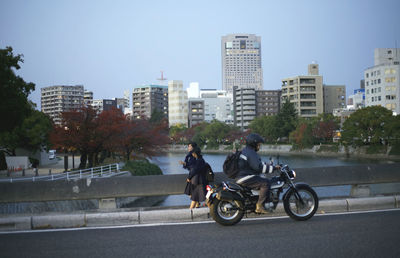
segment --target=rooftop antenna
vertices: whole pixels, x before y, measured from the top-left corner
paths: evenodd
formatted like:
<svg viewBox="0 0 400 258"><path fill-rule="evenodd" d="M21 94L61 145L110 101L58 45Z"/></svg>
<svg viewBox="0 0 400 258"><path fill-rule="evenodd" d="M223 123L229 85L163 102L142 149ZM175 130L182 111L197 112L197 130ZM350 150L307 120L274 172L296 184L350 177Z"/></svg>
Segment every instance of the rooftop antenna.
<svg viewBox="0 0 400 258"><path fill-rule="evenodd" d="M160 81L160 84L163 85L163 82L167 80L168 79L163 76L163 71L159 71L161 72L161 78L157 78L158 81Z"/></svg>

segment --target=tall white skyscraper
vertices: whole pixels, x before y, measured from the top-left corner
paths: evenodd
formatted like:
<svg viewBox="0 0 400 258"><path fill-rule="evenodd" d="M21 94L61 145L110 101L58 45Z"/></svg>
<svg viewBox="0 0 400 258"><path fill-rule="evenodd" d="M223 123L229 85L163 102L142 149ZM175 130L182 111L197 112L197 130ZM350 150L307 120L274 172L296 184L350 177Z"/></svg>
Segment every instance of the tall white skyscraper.
<svg viewBox="0 0 400 258"><path fill-rule="evenodd" d="M169 126L181 124L187 127L188 125L188 102L187 91L183 89L183 82L179 80L173 80L168 82L168 112Z"/></svg>
<svg viewBox="0 0 400 258"><path fill-rule="evenodd" d="M223 36L221 42L222 75L222 89L232 93L234 85L241 89L247 89L251 88L257 90L263 90L263 77L261 53L261 37L251 34L228 34L230 35Z"/></svg>

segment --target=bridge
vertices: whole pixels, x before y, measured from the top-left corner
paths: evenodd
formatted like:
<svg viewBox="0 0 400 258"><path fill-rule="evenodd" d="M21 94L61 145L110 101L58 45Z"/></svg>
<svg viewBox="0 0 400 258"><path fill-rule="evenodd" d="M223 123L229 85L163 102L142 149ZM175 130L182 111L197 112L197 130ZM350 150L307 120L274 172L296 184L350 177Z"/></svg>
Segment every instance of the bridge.
<svg viewBox="0 0 400 258"><path fill-rule="evenodd" d="M116 209L115 202L116 198L125 197L137 197L182 194L185 184L186 175L181 174L177 175L147 176L135 177L131 176L107 178L91 178L70 180L6 183L0 184L0 203L40 202L74 200L82 200L97 199L100 213L89 211L79 214L54 216L50 215L34 215L19 222L8 218L0 218L0 225L8 225L13 229L20 227L37 228L52 227L83 226L97 225L97 223L113 224L118 223L147 223L154 222L160 215L166 222L173 222L178 220L191 221L196 220L209 219L207 209L200 209L190 210L186 208L179 211L174 209L162 210L157 209L153 210L143 209L130 211ZM352 194L351 198L321 200L319 212L350 211L365 208L365 205L374 205L373 209L388 208L400 208L400 200L399 191L389 196L371 197L367 185L386 183L400 183L400 163L383 165L376 164L352 166L333 167L301 168L295 169L297 174L296 182L306 182L315 187L327 186L352 185ZM216 173L216 181L228 180L223 173ZM283 208L278 206L276 214L283 213Z"/></svg>

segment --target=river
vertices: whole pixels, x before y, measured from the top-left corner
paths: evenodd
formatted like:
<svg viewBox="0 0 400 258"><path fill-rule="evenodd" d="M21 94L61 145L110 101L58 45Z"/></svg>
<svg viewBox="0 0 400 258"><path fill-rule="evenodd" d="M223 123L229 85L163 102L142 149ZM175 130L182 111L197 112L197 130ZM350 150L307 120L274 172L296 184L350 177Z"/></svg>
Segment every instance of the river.
<svg viewBox="0 0 400 258"><path fill-rule="evenodd" d="M341 166L346 166L373 163L383 163L381 164L393 163L393 161L381 160L362 159L341 157L325 157L310 155L280 155L279 160L280 163L287 164L292 168L318 167ZM165 156L155 157L150 161L160 167L164 174L188 174L187 170L183 169L179 162L180 160L184 160L186 153L167 153ZM316 187L315 190L320 197L344 196L348 196L350 192L351 186L337 186L333 187ZM211 166L214 172L222 172L222 166L227 154L204 154L203 157ZM189 197L183 194L181 195L172 195L167 197L159 206L172 206L189 205L190 201ZM276 164L278 160L276 156L262 155L261 156L262 161L268 161L271 157Z"/></svg>

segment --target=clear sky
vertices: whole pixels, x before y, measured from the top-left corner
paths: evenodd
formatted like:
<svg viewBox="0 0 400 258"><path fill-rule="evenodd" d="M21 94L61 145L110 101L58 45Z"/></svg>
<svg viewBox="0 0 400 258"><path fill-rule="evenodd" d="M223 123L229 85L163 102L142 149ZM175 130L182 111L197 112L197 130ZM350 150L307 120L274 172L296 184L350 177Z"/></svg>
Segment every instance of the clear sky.
<svg viewBox="0 0 400 258"><path fill-rule="evenodd" d="M400 47L400 0L368 0L364 1L348 0L273 0L228 0L175 1L161 0L111 0L107 1L91 0L0 0L0 48L12 46L15 54L23 54L25 61L18 73L25 81L36 83L36 89L29 98L40 106L40 88L53 85L84 85L85 89L93 91L95 99L122 97L124 90L131 90L136 86L152 83L157 84L161 69L169 80L182 80L185 88L192 82L199 82L201 88L222 88L221 75L221 36L233 33L249 33L261 36L262 46L262 63L264 79L264 89L280 89L283 78L307 74L307 65L314 61L318 63L326 85L346 85L348 95L358 88L365 69L374 65L374 49Z"/></svg>

